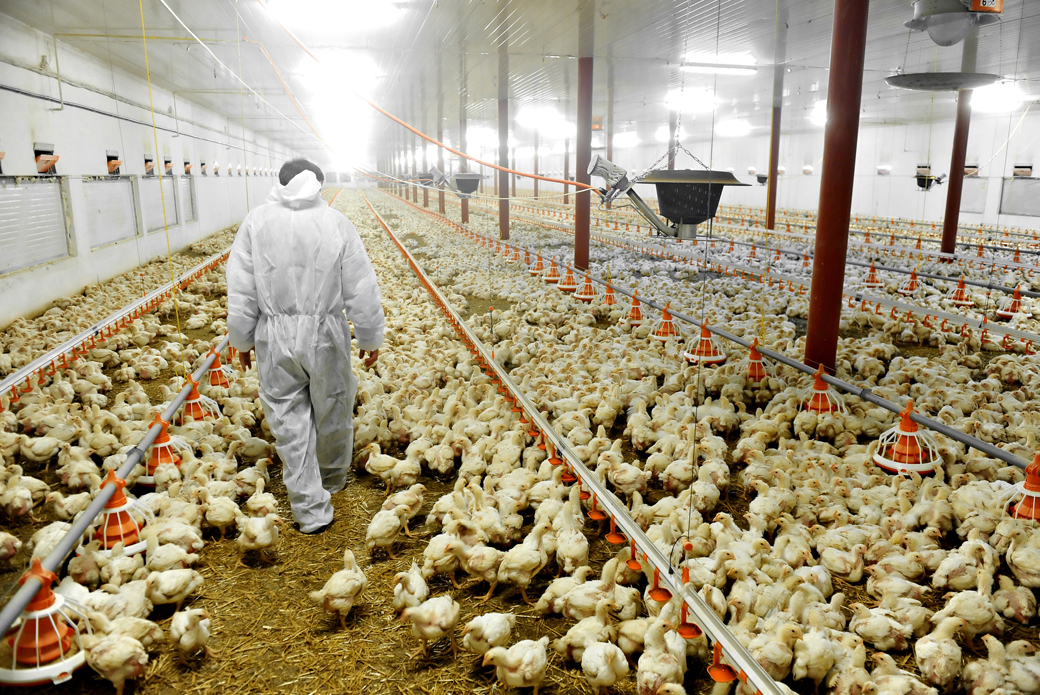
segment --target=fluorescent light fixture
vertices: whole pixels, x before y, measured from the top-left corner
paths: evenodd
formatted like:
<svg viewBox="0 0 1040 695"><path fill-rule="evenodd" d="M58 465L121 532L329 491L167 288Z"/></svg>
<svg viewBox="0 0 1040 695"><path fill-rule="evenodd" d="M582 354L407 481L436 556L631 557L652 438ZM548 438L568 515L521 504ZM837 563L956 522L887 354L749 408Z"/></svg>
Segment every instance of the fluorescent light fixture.
<svg viewBox="0 0 1040 695"><path fill-rule="evenodd" d="M362 33L391 24L403 16L405 11L387 0L267 0L266 5L267 10L280 21L288 26L301 30L346 33Z"/></svg>
<svg viewBox="0 0 1040 695"><path fill-rule="evenodd" d="M825 126L827 119L827 105L825 100L817 100L814 104L809 117L813 124L819 126Z"/></svg>
<svg viewBox="0 0 1040 695"><path fill-rule="evenodd" d="M700 113L708 113L712 111L716 104L715 96L710 90L701 88L690 88L682 90L670 90L666 96L665 103L669 110L695 114Z"/></svg>
<svg viewBox="0 0 1040 695"><path fill-rule="evenodd" d="M742 137L747 135L751 132L752 128L750 124L747 120L738 118L721 121L715 126L715 130L716 134L722 137Z"/></svg>
<svg viewBox="0 0 1040 695"><path fill-rule="evenodd" d="M998 82L972 91L971 98L971 106L973 111L981 113L1007 113L1015 110L1028 98L1014 81L1009 82Z"/></svg>
<svg viewBox="0 0 1040 695"><path fill-rule="evenodd" d="M656 142L661 143L667 143L670 138L670 128L666 125L661 125L655 130L654 137ZM679 129L679 133L678 137L680 141L685 138L687 134L684 128L680 125Z"/></svg>
<svg viewBox="0 0 1040 695"><path fill-rule="evenodd" d="M640 142L638 135L635 131L619 132L613 136L613 144L615 148L629 148L637 146Z"/></svg>
<svg viewBox="0 0 1040 695"><path fill-rule="evenodd" d="M892 170L892 166L888 164L879 164L876 168L877 174L880 176L886 176L890 175Z"/></svg>
<svg viewBox="0 0 1040 695"><path fill-rule="evenodd" d="M684 72L696 74L713 74L735 76L752 76L757 74L757 67L752 67L703 63L685 63L680 67Z"/></svg>

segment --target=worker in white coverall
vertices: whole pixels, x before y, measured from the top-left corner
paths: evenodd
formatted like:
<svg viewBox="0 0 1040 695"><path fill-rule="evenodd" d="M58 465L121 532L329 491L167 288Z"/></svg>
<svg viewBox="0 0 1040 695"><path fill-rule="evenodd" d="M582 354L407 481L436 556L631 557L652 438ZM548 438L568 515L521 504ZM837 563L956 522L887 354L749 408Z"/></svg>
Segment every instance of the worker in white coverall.
<svg viewBox="0 0 1040 695"><path fill-rule="evenodd" d="M260 397L283 464L283 476L295 520L303 533L320 533L334 520L330 496L344 487L353 452L352 410L358 383L351 370L351 321L360 355L367 367L374 364L383 341L384 317L377 280L359 234L348 218L322 201L319 191L324 178L319 167L303 159L284 164L267 203L249 212L236 235L227 266L228 304L228 328L231 345L240 351L244 370L252 366L249 351L255 347L260 381Z"/></svg>

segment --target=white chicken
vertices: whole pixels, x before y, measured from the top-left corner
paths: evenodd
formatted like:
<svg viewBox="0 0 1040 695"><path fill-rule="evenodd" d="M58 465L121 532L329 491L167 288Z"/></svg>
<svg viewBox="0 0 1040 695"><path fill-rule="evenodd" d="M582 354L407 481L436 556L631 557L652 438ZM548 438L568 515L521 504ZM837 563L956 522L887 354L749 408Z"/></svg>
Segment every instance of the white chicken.
<svg viewBox="0 0 1040 695"><path fill-rule="evenodd" d="M367 577L357 564L353 552L349 549L345 549L343 557L343 569L333 574L326 582L321 590L310 592L309 597L311 601L323 606L326 611L337 614L342 628L346 630L346 617L364 590L367 586Z"/></svg>
<svg viewBox="0 0 1040 695"><path fill-rule="evenodd" d="M402 622L411 623L412 634L421 641L421 646L412 653L413 658L417 656L426 657L429 642L438 640L446 636L450 637L450 646L453 657L457 655L457 646L454 633L460 611L460 605L449 596L440 596L429 599L417 606L405 608L401 615Z"/></svg>
<svg viewBox="0 0 1040 695"><path fill-rule="evenodd" d="M511 613L488 613L473 618L464 626L461 646L463 650L476 655L482 655L492 648L507 646L512 636L512 631L516 624L516 615Z"/></svg>
<svg viewBox="0 0 1040 695"><path fill-rule="evenodd" d="M501 647L494 647L484 654L482 664L495 666L497 679L503 686L511 688L529 687L533 689L532 695L537 695L546 673L548 662L546 647L549 642L548 636L537 640L522 640L508 649Z"/></svg>

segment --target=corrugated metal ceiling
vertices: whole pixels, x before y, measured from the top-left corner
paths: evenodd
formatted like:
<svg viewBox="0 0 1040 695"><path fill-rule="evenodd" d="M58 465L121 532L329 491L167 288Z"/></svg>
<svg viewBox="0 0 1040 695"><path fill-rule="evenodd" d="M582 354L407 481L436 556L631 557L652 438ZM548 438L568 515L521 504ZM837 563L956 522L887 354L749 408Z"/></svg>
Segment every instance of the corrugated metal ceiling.
<svg viewBox="0 0 1040 695"><path fill-rule="evenodd" d="M708 90L716 96L716 113L684 118L690 130L710 136L710 119L738 116L761 128L767 127L777 36L786 31L785 131L811 127L806 117L815 101L826 97L833 3L829 0L589 0L593 9L594 115L605 120L608 95L613 94L615 123L650 133L669 118L664 99L669 90ZM525 106L554 105L568 117L573 113L579 40L579 0L408 0L389 4L400 11L399 19L385 26L365 30L334 11L327 22L290 21L291 28L320 55L337 66L346 83L370 80L375 101L434 135L439 111L448 134L456 132L461 102L469 119L493 125L497 112L500 54L507 54L512 113ZM171 7L226 65L240 73L275 108L304 125L257 42L262 42L304 107L313 112L343 85L313 82L311 61L254 0L168 1ZM961 47L940 48L902 26L913 12L909 0L871 1L862 116L867 121L906 122L953 118L954 95L904 92L889 88L883 78L896 71L959 70ZM186 32L157 0L144 0L147 34L170 40L149 42L153 79L163 87L249 125L305 151L321 151L315 141L249 95L241 102L238 82L215 67L212 58L196 43L184 39ZM134 0L81 0L77 2L0 0L1 11L132 73L143 74L139 6ZM1026 92L1040 91L1034 84L1040 65L1040 27L1040 2L1006 0L1002 22L981 30L977 70L1021 78ZM685 73L678 68L685 52L751 53L762 67L750 78ZM381 118L375 121L373 152L402 136L402 129ZM517 125L516 140L528 145L534 134ZM276 0L305 6L319 0Z"/></svg>

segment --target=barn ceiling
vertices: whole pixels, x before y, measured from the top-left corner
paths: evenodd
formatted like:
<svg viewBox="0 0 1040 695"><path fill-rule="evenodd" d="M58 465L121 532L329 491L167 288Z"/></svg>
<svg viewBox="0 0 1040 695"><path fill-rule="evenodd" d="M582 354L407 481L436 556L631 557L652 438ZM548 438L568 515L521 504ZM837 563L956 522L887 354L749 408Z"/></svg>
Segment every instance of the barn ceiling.
<svg viewBox="0 0 1040 695"><path fill-rule="evenodd" d="M563 135L574 118L579 46L591 46L594 63L594 117L605 123L612 103L614 132L637 131L645 142L668 118L667 96L682 93L684 130L692 140L713 138L713 123L740 117L760 131L768 126L775 63L784 65L784 132L820 127L809 119L814 103L826 98L833 0L590 0L592 23L579 33L579 0L268 0L267 9L257 0L165 0L143 0L153 80L161 86L323 160L376 162L381 152L404 141L404 129L350 97L349 89L358 89L391 112L436 136L439 121L446 137L457 143L459 116L464 108L471 132L470 150L494 128L505 73L516 146L532 146L536 126L555 111L563 128L544 129L543 139ZM866 122L923 122L953 119L955 95L908 92L889 87L883 78L896 72L956 71L961 68L962 44L943 49L902 25L913 14L911 1L871 0L861 117ZM134 0L0 0L0 11L131 73L144 75L139 2ZM977 70L1016 79L1025 93L1040 93L1040 42L1027 38L1040 36L1040 2L1006 0L1001 22L980 29ZM692 73L681 69L684 58L701 62L755 62L754 74L744 76ZM277 17L321 60L321 67L275 22ZM218 66L214 55L258 94L247 93L233 75ZM333 154L312 134L312 127L337 153ZM206 45L200 46L173 13Z"/></svg>

